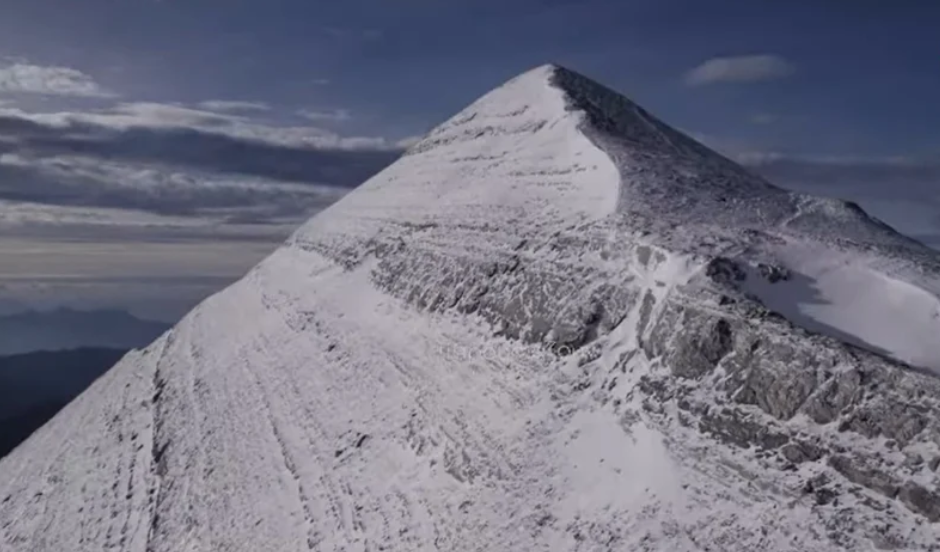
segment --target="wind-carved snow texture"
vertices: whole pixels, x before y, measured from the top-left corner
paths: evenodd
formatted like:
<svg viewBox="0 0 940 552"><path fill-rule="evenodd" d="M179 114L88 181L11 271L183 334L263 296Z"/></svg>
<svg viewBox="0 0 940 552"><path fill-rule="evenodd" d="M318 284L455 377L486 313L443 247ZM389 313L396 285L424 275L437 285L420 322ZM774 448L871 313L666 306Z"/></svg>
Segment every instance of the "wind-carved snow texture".
<svg viewBox="0 0 940 552"><path fill-rule="evenodd" d="M937 329L937 256L846 203L783 192L679 134L631 102L571 71L546 65L509 81L433 131L398 162L316 217L243 279L205 302L145 351L133 352L0 464L0 547L5 551L277 551L650 550L701 551L939 550L940 355L930 335Z"/></svg>

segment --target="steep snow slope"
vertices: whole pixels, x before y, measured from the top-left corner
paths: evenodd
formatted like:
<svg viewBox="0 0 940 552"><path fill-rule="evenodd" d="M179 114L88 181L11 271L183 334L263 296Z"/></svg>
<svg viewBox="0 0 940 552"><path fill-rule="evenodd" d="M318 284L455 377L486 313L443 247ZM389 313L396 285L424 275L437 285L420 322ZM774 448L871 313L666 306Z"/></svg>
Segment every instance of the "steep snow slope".
<svg viewBox="0 0 940 552"><path fill-rule="evenodd" d="M516 78L443 124L392 166L299 229L288 243L231 287L206 301L146 350L132 353L0 464L0 544L12 550L245 551L366 550L936 550L940 534L940 380L923 368L935 367L932 345L900 328L930 323L929 306L936 297L936 255L847 205L782 192L682 136L625 99L568 70L546 65ZM851 281L895 293L854 306L841 277L814 259L846 259ZM917 370L844 342L851 342L919 364ZM891 332L857 320L877 313Z"/></svg>

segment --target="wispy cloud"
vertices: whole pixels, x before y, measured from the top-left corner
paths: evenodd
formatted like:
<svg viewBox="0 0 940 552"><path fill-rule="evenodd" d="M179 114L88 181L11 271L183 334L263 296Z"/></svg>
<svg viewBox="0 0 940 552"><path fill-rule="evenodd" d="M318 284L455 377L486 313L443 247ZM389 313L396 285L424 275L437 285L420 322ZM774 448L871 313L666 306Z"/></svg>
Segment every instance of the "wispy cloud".
<svg viewBox="0 0 940 552"><path fill-rule="evenodd" d="M297 111L297 115L312 121L325 122L323 121L336 122L341 122L350 120L352 117L352 113L347 109L317 110L302 109Z"/></svg>
<svg viewBox="0 0 940 552"><path fill-rule="evenodd" d="M47 126L26 120L0 117L0 150L8 161L0 167L0 178L14 187L7 191L12 194L40 194L40 181L49 184L66 178L66 174L49 175L45 159L69 159L65 163L73 169L77 158L110 162L162 167L175 167L191 171L237 175L289 182L298 182L347 188L357 185L395 159L400 151L393 147L373 148L373 138L358 144L350 137L349 149L298 144L294 145L216 133L193 127L148 127L112 128L86 123L76 123L60 127ZM85 192L94 195L97 189L92 185ZM38 178L32 187L27 183ZM41 200L40 196L33 196L33 200Z"/></svg>
<svg viewBox="0 0 940 552"><path fill-rule="evenodd" d="M116 94L104 88L88 75L72 68L52 66L42 66L21 62L17 62L0 67L0 92L37 94L96 98L116 98Z"/></svg>
<svg viewBox="0 0 940 552"><path fill-rule="evenodd" d="M309 149L364 150L398 150L398 146L382 137L370 136L344 136L323 128L312 126L280 126L254 120L243 115L196 109L176 104L145 102L121 103L106 109L76 112L28 113L18 109L0 108L0 117L9 135L11 127L17 124L28 126L31 122L36 127L94 129L145 133L148 129L183 132L190 131L210 135L266 144Z"/></svg>
<svg viewBox="0 0 940 552"><path fill-rule="evenodd" d="M29 113L13 108L0 108L0 200L83 209L105 208L142 211L165 216L186 216L228 224L291 224L307 218L395 160L404 148L393 140L366 136L342 136L316 127L296 126L281 127L255 121L245 116L190 108L180 105L137 102L120 104L108 109L83 112Z"/></svg>
<svg viewBox="0 0 940 552"><path fill-rule="evenodd" d="M339 39L355 39L371 41L372 40L377 40L383 37L383 31L376 29L362 29L322 26L320 30L333 37Z"/></svg>
<svg viewBox="0 0 940 552"><path fill-rule="evenodd" d="M187 216L227 223L244 222L272 224L297 221L328 205L346 193L349 188L328 184L274 181L258 177L222 175L204 171L142 163L114 162L94 157L70 155L40 158L31 158L7 153L0 156L0 199L13 200L33 204L96 208L132 209L167 216Z"/></svg>
<svg viewBox="0 0 940 552"><path fill-rule="evenodd" d="M211 111L228 112L263 111L268 111L272 108L267 104L263 102L240 101L226 100L211 100L198 103L199 108Z"/></svg>
<svg viewBox="0 0 940 552"><path fill-rule="evenodd" d="M718 57L707 60L685 74L685 83L691 86L696 86L720 83L749 83L787 78L796 72L795 65L781 56L768 54L762 55L754 55L723 57Z"/></svg>
<svg viewBox="0 0 940 552"><path fill-rule="evenodd" d="M769 113L756 113L750 117L750 122L754 124L763 125L771 124L777 121L779 119L776 115Z"/></svg>

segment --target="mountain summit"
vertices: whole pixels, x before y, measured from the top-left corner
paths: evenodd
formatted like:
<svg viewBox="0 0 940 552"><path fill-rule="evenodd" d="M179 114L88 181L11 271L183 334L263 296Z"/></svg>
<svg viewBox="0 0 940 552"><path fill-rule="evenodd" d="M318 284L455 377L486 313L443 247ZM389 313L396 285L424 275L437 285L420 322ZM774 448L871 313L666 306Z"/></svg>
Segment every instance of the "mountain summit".
<svg viewBox="0 0 940 552"><path fill-rule="evenodd" d="M0 548L15 550L230 551L587 550L926 550L940 542L940 344L938 255L844 202L784 192L674 130L630 101L571 70L543 65L498 87L434 130L395 163L304 225L281 247L238 282L202 303L147 349L129 355L0 464Z"/></svg>

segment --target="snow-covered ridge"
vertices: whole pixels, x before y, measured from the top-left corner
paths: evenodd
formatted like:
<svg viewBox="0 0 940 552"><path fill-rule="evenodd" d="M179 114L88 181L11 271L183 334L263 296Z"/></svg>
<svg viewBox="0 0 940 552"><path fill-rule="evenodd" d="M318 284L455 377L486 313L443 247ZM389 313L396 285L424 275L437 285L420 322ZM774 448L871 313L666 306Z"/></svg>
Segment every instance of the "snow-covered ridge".
<svg viewBox="0 0 940 552"><path fill-rule="evenodd" d="M0 464L0 550L177 552L230 551L713 550L741 551L928 550L940 541L940 378L886 358L891 355L926 367L935 351L917 334L900 331L909 322L927 332L937 256L843 204L782 192L670 129L631 102L571 71L547 65L522 75L478 100L416 144L403 158L300 228L291 239L238 283L206 301L148 349L133 353ZM837 266L866 286L885 282L867 301L852 303ZM892 312L892 333L858 320ZM850 331L881 355L844 343Z"/></svg>
<svg viewBox="0 0 940 552"><path fill-rule="evenodd" d="M840 286L818 261L802 274L802 291L787 290L785 305L776 300L780 293L769 293L770 307L787 314L792 322L860 344L903 361L940 370L940 346L924 344L924 336L940 335L940 263L933 251L901 235L849 203L791 193L778 188L666 125L625 97L568 69L547 64L519 76L484 96L428 134L399 161L300 230L291 241L348 264L381 249L378 280L421 305L478 310L512 334L538 341L562 332L567 340L582 340L587 329L561 329L555 326L572 326L572 308L581 319L602 316L601 327L610 329L630 301L615 300L598 290L620 267L607 268L573 281L569 270L584 271L593 254L619 257L608 245L615 238L633 243L637 236L655 231L664 247L700 253L700 269L713 254L740 254L747 264L772 263L817 243L814 255L851 260L858 270L845 276L856 283L862 277L872 298L861 312L845 292L827 308L816 308L813 290L817 285ZM558 271L563 282L537 268L563 232L583 250L572 261L579 266ZM497 265L524 266L527 258L533 261L524 275L508 275L516 294L515 304L499 296L490 307L482 296ZM896 338L879 339L879 321L860 325L858 316L875 317L889 315ZM921 296L928 301L914 312L903 306ZM599 300L621 306L596 313ZM805 264L795 258L790 270L798 273ZM908 280L907 287L891 286L890 281ZM545 282L553 282L553 290L545 298ZM411 277L415 272L428 275L418 282Z"/></svg>

